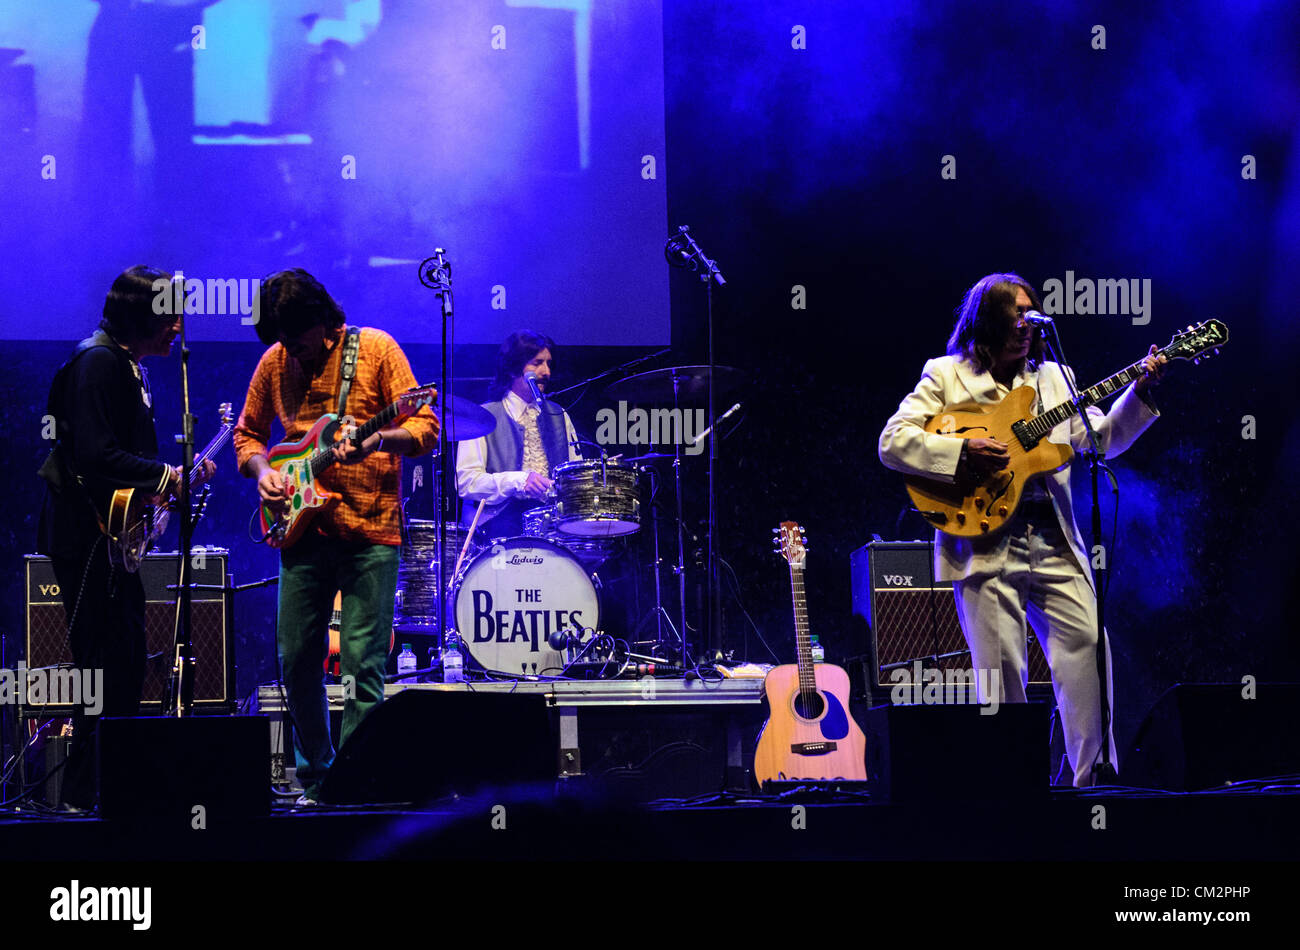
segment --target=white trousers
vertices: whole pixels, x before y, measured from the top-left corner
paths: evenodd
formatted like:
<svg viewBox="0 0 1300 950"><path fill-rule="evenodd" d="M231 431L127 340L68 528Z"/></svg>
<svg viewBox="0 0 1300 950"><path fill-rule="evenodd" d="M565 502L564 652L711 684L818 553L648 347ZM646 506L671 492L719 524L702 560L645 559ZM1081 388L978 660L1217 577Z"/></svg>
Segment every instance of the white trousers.
<svg viewBox="0 0 1300 950"><path fill-rule="evenodd" d="M1054 515L1049 520L1044 513L1018 516L1005 530L1011 532L1006 560L999 574L974 576L954 583L957 610L975 670L997 670L1001 693L999 702L1025 702L1028 673L1026 621L1031 625L1048 659L1065 742L1077 787L1092 785L1092 766L1101 756L1100 700L1096 662L1097 624L1094 592L1070 552ZM1113 679L1108 636L1107 653L1108 692L1113 716ZM1112 728L1110 737L1111 763L1118 768ZM982 690L989 678L982 675L975 677Z"/></svg>

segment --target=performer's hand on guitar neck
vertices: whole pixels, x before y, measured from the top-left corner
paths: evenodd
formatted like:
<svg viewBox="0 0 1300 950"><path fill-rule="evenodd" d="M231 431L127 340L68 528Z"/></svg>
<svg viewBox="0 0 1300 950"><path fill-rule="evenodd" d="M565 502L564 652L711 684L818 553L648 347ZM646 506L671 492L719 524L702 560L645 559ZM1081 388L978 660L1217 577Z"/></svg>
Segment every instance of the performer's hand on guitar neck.
<svg viewBox="0 0 1300 950"><path fill-rule="evenodd" d="M382 441L382 433L377 432L372 434L360 443L356 443L346 438L341 439L333 445L332 450L336 461L343 464L354 464L363 460L374 452L378 450Z"/></svg>
<svg viewBox="0 0 1300 950"><path fill-rule="evenodd" d="M217 468L216 464L213 460L209 459L194 467L192 481L192 488L197 488L209 481L215 475ZM168 482L165 493L170 497L179 498L181 493L182 467L178 466L170 466Z"/></svg>
<svg viewBox="0 0 1300 950"><path fill-rule="evenodd" d="M1140 362L1146 374L1134 381L1134 388L1140 394L1148 389L1158 385L1164 373L1168 360L1164 355L1157 356L1158 347L1152 343L1148 355Z"/></svg>
<svg viewBox="0 0 1300 950"><path fill-rule="evenodd" d="M974 438L965 440L961 460L959 464L959 473L963 470L981 478L1006 467L1009 462L1009 457L1006 444L996 439L988 438Z"/></svg>

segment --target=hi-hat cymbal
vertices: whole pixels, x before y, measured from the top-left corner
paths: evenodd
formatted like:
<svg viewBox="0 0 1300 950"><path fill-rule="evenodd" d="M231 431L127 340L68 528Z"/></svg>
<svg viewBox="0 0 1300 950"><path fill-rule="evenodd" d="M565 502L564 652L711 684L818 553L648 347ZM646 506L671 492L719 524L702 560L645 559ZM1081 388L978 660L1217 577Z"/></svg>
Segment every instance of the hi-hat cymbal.
<svg viewBox="0 0 1300 950"><path fill-rule="evenodd" d="M653 403L696 402L707 399L710 366L668 367L637 374L618 381L606 388L605 394L610 397L632 401ZM718 365L713 367L715 397L734 391L744 383L746 374L738 368Z"/></svg>
<svg viewBox="0 0 1300 950"><path fill-rule="evenodd" d="M441 424L441 439L449 442L469 441L486 435L492 432L496 425L496 418L487 410L470 400L443 393L438 396L439 405L436 411Z"/></svg>

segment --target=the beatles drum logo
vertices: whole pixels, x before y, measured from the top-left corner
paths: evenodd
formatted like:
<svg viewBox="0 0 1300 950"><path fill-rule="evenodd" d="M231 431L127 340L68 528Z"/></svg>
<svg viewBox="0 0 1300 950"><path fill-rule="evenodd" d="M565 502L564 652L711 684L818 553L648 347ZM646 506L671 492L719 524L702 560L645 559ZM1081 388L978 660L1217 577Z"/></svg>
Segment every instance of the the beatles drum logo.
<svg viewBox="0 0 1300 950"><path fill-rule="evenodd" d="M471 590L473 612L472 643L513 643L527 640L533 653L552 631L583 627L583 609L561 608L549 609L543 605L544 593L543 589L518 589L508 592L511 607L502 609L499 601L494 600L492 590Z"/></svg>
<svg viewBox="0 0 1300 950"><path fill-rule="evenodd" d="M547 660L537 654L548 652L547 636L566 629L572 631L599 626L599 610L596 590L589 576L570 552L542 540L516 537L480 553L467 569L454 597L458 631L474 659L485 669L515 672Z"/></svg>

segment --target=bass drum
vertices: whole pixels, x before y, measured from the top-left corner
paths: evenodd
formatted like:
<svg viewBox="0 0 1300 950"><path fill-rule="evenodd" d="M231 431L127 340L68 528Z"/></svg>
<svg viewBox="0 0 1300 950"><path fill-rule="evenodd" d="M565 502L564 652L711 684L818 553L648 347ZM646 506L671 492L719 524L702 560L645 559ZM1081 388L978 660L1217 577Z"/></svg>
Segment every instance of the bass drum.
<svg viewBox="0 0 1300 950"><path fill-rule="evenodd" d="M574 556L552 542L528 537L495 540L469 562L458 579L453 594L455 624L470 657L481 669L503 673L557 675L563 666L562 655L547 644L547 636L554 631L599 627L600 616L599 601L593 580Z"/></svg>

